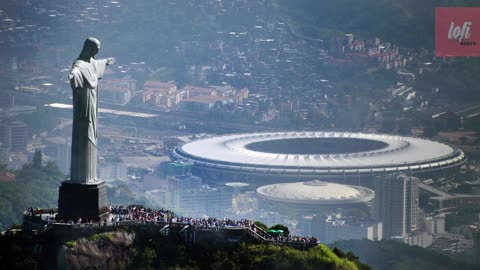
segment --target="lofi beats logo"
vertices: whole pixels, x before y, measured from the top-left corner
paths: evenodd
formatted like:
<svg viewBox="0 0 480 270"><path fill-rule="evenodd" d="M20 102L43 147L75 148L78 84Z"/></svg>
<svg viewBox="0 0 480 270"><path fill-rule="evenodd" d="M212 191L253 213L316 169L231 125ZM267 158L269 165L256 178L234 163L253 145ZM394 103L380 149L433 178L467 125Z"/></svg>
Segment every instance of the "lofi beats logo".
<svg viewBox="0 0 480 270"><path fill-rule="evenodd" d="M470 28L472 24L472 22L468 21L470 22L465 22L464 21L463 26L455 26L455 22L451 22L450 29L448 33L448 38L458 40L461 44L459 45L476 45L476 43L475 42L471 42L465 41L463 40L468 40L470 37Z"/></svg>
<svg viewBox="0 0 480 270"><path fill-rule="evenodd" d="M480 56L480 8L436 8L436 56Z"/></svg>

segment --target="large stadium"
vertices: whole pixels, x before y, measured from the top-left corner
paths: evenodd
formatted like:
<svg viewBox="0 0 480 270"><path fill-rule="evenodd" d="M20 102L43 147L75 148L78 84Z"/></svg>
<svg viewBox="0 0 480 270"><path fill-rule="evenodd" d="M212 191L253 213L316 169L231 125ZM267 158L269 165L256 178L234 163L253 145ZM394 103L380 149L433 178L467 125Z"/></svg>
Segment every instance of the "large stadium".
<svg viewBox="0 0 480 270"><path fill-rule="evenodd" d="M440 142L424 139L391 135L341 132L277 132L275 133L261 133L239 134L220 136L196 140L177 148L173 152L173 157L180 160L190 161L194 163L194 171L208 179L214 179L220 181L244 180L249 181L271 179L276 182L283 179L315 179L326 177L333 179L349 179L356 177L374 176L393 173L407 173L416 175L421 177L435 173L447 174L464 162L466 158L461 150Z"/></svg>

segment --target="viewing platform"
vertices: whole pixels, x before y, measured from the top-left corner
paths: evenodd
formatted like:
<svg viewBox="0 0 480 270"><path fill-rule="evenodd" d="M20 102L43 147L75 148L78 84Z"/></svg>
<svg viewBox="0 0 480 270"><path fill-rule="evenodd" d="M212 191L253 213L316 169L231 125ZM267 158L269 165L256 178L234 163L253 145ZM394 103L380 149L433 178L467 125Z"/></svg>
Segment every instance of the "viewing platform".
<svg viewBox="0 0 480 270"><path fill-rule="evenodd" d="M41 237L45 235L54 235L57 242L65 241L76 238L86 237L95 234L114 231L120 229L150 231L165 237L178 237L188 244L196 244L205 241L222 245L234 245L247 242L252 243L270 244L282 246L287 246L299 249L307 249L319 245L320 241L316 237L282 236L275 236L267 232L251 221L247 220L234 221L236 220L210 218L206 219L178 217L168 210L157 210L132 207L125 211L109 212L108 218L101 222L69 221L56 221L57 209L30 209L24 212L23 231L26 237ZM151 217L149 220L144 217Z"/></svg>

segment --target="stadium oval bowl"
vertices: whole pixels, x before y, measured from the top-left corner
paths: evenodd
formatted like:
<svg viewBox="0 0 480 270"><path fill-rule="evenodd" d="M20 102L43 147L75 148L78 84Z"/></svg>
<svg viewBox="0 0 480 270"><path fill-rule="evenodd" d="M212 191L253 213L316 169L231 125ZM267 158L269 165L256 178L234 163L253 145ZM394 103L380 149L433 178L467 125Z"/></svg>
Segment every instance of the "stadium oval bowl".
<svg viewBox="0 0 480 270"><path fill-rule="evenodd" d="M354 176L377 175L393 173L404 173L419 174L455 168L462 164L466 159L464 152L459 149L440 142L424 139L391 135L342 132L319 132L290 132L256 133L226 135L196 140L175 149L172 153L174 158L193 162L198 169L210 171L273 176L277 175L285 176L314 178L320 176Z"/></svg>

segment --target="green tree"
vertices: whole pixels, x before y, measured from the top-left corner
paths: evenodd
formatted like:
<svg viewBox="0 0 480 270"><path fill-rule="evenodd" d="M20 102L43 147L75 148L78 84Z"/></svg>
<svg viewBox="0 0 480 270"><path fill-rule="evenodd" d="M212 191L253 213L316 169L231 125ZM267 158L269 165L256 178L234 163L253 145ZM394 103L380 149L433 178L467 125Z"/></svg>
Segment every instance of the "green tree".
<svg viewBox="0 0 480 270"><path fill-rule="evenodd" d="M17 181L13 182L0 183L0 230L6 229L13 224L18 224L22 222L22 216L23 212L30 207L41 207L43 208L56 207L58 200L58 187L61 181L64 180L64 174L59 171L57 167L51 164L47 164L47 166L38 168L34 167L33 164L27 164L21 169L14 172Z"/></svg>
<svg viewBox="0 0 480 270"><path fill-rule="evenodd" d="M288 235L289 237L289 230L287 226L281 224L277 224L273 226L268 229L275 230L282 230L283 232L283 236L287 237Z"/></svg>
<svg viewBox="0 0 480 270"><path fill-rule="evenodd" d="M346 255L342 250L337 247L335 247L331 250L340 258L345 258L346 256Z"/></svg>
<svg viewBox="0 0 480 270"><path fill-rule="evenodd" d="M260 228L266 231L268 230L268 226L265 224L259 221L256 221L254 224Z"/></svg>
<svg viewBox="0 0 480 270"><path fill-rule="evenodd" d="M43 156L41 150L37 149L34 154L32 161L32 163L33 167L37 169L41 169L42 167L42 160Z"/></svg>

